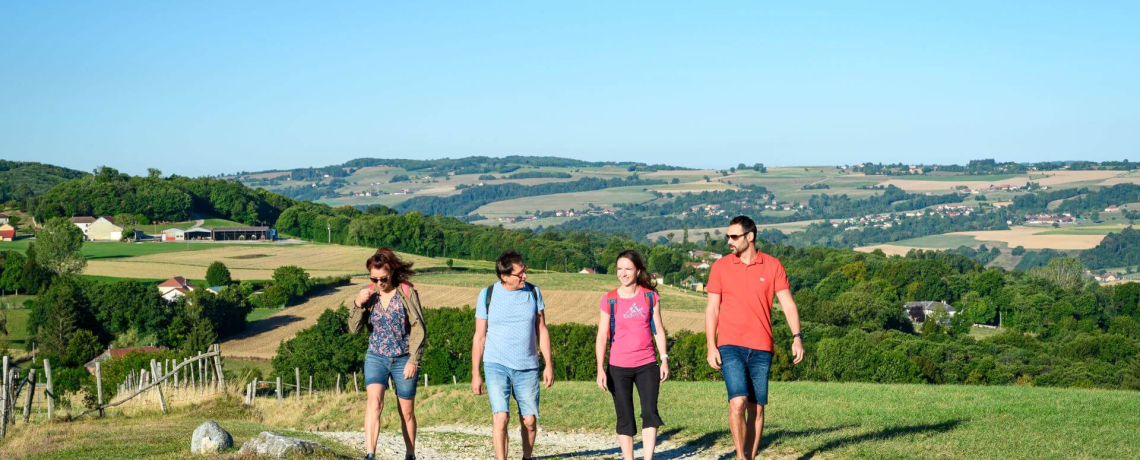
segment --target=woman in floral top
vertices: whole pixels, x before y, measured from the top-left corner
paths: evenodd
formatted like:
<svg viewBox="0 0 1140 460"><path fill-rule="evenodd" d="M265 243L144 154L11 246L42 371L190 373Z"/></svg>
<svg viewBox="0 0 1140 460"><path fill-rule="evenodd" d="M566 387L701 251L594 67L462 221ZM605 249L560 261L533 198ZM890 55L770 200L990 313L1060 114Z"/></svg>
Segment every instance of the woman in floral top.
<svg viewBox="0 0 1140 460"><path fill-rule="evenodd" d="M418 294L406 280L416 272L411 270L412 264L401 261L390 248L383 247L367 260L366 267L369 271L371 283L356 296L349 320L350 332L355 333L365 329L369 331L368 347L364 362L365 383L368 397L364 424L366 460L374 459L385 390L390 386L394 387L398 401L402 432L406 447L406 460L415 460L415 442L417 425L414 410L419 361L423 354L426 332Z"/></svg>

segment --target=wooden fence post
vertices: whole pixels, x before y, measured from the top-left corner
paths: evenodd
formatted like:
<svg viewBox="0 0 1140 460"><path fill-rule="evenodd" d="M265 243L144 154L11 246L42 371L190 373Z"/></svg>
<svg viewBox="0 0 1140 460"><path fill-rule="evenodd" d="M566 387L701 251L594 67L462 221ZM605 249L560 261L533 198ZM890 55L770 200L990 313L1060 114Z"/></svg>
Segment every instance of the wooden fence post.
<svg viewBox="0 0 1140 460"><path fill-rule="evenodd" d="M357 373L353 371L353 379L354 393L359 393L359 389L357 377Z"/></svg>
<svg viewBox="0 0 1140 460"><path fill-rule="evenodd" d="M299 369L295 367L295 388L294 399L299 401L301 393L301 383Z"/></svg>
<svg viewBox="0 0 1140 460"><path fill-rule="evenodd" d="M54 407L55 399L52 376L50 361L44 358L43 365L46 380L45 387L45 397L47 401L48 409L48 421L52 420L54 412Z"/></svg>
<svg viewBox="0 0 1140 460"><path fill-rule="evenodd" d="M313 377L310 373L308 385L308 394L311 399L313 396Z"/></svg>
<svg viewBox="0 0 1140 460"><path fill-rule="evenodd" d="M219 344L214 344L214 350L218 354L212 358L216 372L218 388L221 392L226 392L226 386L222 361Z"/></svg>
<svg viewBox="0 0 1140 460"><path fill-rule="evenodd" d="M279 402L283 400L281 381L281 377L277 375L276 382L276 391L277 393L276 397Z"/></svg>
<svg viewBox="0 0 1140 460"><path fill-rule="evenodd" d="M6 437L9 413L8 414L9 400L12 393L10 384L9 361L9 356L3 356L2 361L2 381L0 381L0 441Z"/></svg>
<svg viewBox="0 0 1140 460"><path fill-rule="evenodd" d="M36 379L36 370L32 368L28 377L29 388L27 397L23 411L23 420L25 424L29 422L34 395L37 384Z"/></svg>
<svg viewBox="0 0 1140 460"><path fill-rule="evenodd" d="M104 416L104 411L102 410L103 402L102 380L101 377L101 362L96 361L95 366L95 374L97 394L97 401L100 408L100 412L99 416L102 417Z"/></svg>
<svg viewBox="0 0 1140 460"><path fill-rule="evenodd" d="M336 388L337 395L341 395L341 374L338 373L337 377Z"/></svg>

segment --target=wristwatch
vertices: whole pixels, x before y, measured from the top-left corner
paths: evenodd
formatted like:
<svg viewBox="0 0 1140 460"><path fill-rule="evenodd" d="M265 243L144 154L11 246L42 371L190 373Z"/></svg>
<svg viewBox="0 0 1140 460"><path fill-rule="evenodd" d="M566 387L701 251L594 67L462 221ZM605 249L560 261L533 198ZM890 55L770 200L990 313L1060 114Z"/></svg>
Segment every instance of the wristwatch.
<svg viewBox="0 0 1140 460"><path fill-rule="evenodd" d="M668 359L669 355L667 354L662 354L661 356L660 354L660 359L663 360L664 360Z"/></svg>
<svg viewBox="0 0 1140 460"><path fill-rule="evenodd" d="M795 333L797 334L793 334L793 338L799 337L802 341L803 338L802 333Z"/></svg>

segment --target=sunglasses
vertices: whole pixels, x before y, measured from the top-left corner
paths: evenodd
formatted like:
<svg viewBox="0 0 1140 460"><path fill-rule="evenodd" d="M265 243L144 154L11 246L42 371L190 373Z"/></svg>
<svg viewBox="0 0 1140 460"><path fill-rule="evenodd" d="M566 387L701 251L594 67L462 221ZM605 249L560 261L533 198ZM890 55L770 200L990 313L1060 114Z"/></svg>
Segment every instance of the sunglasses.
<svg viewBox="0 0 1140 460"><path fill-rule="evenodd" d="M506 276L512 276L521 277L526 275L527 274L527 270L529 267L524 266L522 270L518 273L512 273Z"/></svg>
<svg viewBox="0 0 1140 460"><path fill-rule="evenodd" d="M371 277L370 276L370 280L374 283L387 283L390 281L390 277L387 276L379 278Z"/></svg>
<svg viewBox="0 0 1140 460"><path fill-rule="evenodd" d="M738 234L734 235L730 234L726 234L727 239L733 241L735 241L739 239L745 235L746 234Z"/></svg>

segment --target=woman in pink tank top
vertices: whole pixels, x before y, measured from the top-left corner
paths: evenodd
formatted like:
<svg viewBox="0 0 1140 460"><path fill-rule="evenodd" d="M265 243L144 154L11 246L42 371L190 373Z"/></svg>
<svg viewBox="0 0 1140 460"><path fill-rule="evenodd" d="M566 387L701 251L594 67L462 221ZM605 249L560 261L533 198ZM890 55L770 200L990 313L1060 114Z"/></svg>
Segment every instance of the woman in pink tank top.
<svg viewBox="0 0 1140 460"><path fill-rule="evenodd" d="M656 441L657 430L663 423L658 413L657 403L660 384L667 380L669 372L666 348L666 336L661 313L659 294L639 252L628 250L618 255L617 262L617 276L621 286L601 297L598 333L596 342L597 382L600 389L611 392L616 412L616 432L624 460L633 460L633 437L636 432L633 405L633 387L637 387L641 405L644 460L652 459ZM660 354L660 365L654 346ZM609 358L605 359L608 344Z"/></svg>

